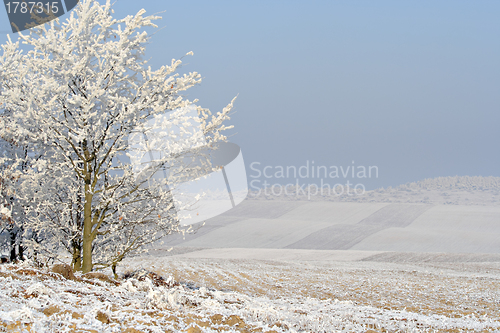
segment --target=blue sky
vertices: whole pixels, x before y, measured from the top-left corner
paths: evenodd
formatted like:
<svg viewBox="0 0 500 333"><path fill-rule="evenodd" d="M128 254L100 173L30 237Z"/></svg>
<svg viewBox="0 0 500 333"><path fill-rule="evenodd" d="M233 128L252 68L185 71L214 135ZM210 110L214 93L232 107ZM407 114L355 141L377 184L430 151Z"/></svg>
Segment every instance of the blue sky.
<svg viewBox="0 0 500 333"><path fill-rule="evenodd" d="M218 111L237 95L230 140L241 146L246 165L259 161L260 166L301 166L314 161L315 165L338 166L362 165L379 167L379 178L359 180L369 189L384 186L392 186L433 177L461 175L500 176L500 60L500 1L251 1L141 1L117 0L114 6L116 17L133 14L143 7L150 14L164 11L158 25L162 28L153 37L147 51L152 67L158 67L193 50L195 56L186 58L183 70L200 72L204 78L203 84L187 92L187 98L200 100L199 105ZM286 183L290 180L270 179L271 183ZM343 180L325 179L332 184ZM4 32L0 37L2 44L6 37ZM256 174L248 169L249 176Z"/></svg>

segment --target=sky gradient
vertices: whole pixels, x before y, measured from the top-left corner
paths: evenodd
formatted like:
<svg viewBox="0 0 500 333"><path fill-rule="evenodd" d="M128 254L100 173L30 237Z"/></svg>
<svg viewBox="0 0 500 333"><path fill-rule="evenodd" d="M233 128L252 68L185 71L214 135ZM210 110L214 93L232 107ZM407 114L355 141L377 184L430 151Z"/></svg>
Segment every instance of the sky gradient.
<svg viewBox="0 0 500 333"><path fill-rule="evenodd" d="M153 37L147 51L152 68L156 68L193 50L195 56L185 57L183 71L198 71L204 78L202 85L186 91L187 98L200 100L198 104L217 112L238 94L231 123L236 127L229 132L231 141L240 145L247 166L258 161L261 169L265 166L301 166L307 163L328 166L378 166L378 178L357 180L369 189L392 186L433 177L462 175L477 176L500 176L500 158L498 146L500 142L500 1L424 1L412 2L390 1L194 1L143 1L117 0L114 6L117 17L135 13L143 7L150 14L161 12L163 19L157 22L160 28ZM268 179L269 183L289 183L295 179ZM324 179L331 184L344 181L340 179ZM1 33L0 42L6 41L6 33ZM320 179L310 179L308 183L318 183ZM249 177L257 174L248 168Z"/></svg>

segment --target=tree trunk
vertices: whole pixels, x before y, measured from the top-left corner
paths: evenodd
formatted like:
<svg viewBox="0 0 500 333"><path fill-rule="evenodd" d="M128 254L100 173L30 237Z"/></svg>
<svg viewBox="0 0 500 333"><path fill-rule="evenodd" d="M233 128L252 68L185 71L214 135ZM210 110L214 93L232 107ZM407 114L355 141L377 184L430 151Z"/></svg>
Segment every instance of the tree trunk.
<svg viewBox="0 0 500 333"><path fill-rule="evenodd" d="M24 261L24 246L20 243L19 242L18 249L18 256L20 261Z"/></svg>
<svg viewBox="0 0 500 333"><path fill-rule="evenodd" d="M20 261L24 261L25 260L24 256L25 246L23 245L24 235L24 227L21 226L18 232L18 257Z"/></svg>
<svg viewBox="0 0 500 333"><path fill-rule="evenodd" d="M92 261L92 215L91 217L92 210L91 202L92 200L92 195L87 192L87 184L85 187L86 189L84 211L84 219L83 242L83 246L82 261L83 259L82 272L84 273L91 272L93 264Z"/></svg>
<svg viewBox="0 0 500 333"><path fill-rule="evenodd" d="M16 251L16 233L13 228L10 232L10 249L11 247L10 254L10 262L12 262L16 261L16 256L17 258Z"/></svg>
<svg viewBox="0 0 500 333"><path fill-rule="evenodd" d="M82 263L81 252L81 248L80 244L76 241L72 242L73 252L72 267L74 272L83 270L82 269Z"/></svg>
<svg viewBox="0 0 500 333"><path fill-rule="evenodd" d="M91 168L89 162L85 162L84 170L85 184L84 188L85 192L84 199L85 197L84 210L84 226L83 231L82 272L85 273L92 271L93 264L92 261L92 245L93 241L92 230L92 203L93 195L91 192Z"/></svg>

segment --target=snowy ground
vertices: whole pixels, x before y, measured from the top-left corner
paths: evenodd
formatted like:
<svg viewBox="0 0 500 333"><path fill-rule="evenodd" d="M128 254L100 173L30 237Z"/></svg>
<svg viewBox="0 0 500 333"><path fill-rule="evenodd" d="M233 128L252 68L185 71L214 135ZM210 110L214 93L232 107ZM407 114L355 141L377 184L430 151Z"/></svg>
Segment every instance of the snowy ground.
<svg viewBox="0 0 500 333"><path fill-rule="evenodd" d="M172 246L210 248L264 248L287 249L345 250L416 252L439 252L500 253L500 205L452 205L412 203L367 203L316 201L259 200L245 200L241 204L219 216L209 219L195 234L169 236L166 242Z"/></svg>
<svg viewBox="0 0 500 333"><path fill-rule="evenodd" d="M448 177L403 185L397 188L372 191L361 197L313 197L309 200L297 197L264 197L250 198L230 211L210 220L194 234L170 237L166 242L173 250L157 246L147 255L126 260L119 268L122 279L117 284L78 276L76 281L65 279L44 269L0 264L0 332L321 332L423 332L500 331L500 178ZM142 268L164 277L166 281L137 277L123 280L123 273Z"/></svg>
<svg viewBox="0 0 500 333"><path fill-rule="evenodd" d="M500 331L500 260L494 255L429 255L402 253L373 253L349 251L342 258L340 250L316 262L311 254L282 255L280 259L229 259L203 258L203 251L191 250L167 257L158 251L153 255L130 259L120 268L120 272L143 267L167 278L173 277L163 285L155 286L151 280L140 281L136 279L122 280L119 286L98 280L76 281L66 280L43 270L7 265L0 265L0 305L1 331L64 332L318 332L449 331Z"/></svg>

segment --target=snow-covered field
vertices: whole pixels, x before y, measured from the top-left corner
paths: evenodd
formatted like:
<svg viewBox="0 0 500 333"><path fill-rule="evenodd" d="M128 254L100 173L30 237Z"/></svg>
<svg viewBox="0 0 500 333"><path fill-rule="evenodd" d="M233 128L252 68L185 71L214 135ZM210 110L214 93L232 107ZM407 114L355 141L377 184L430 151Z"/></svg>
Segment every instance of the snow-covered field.
<svg viewBox="0 0 500 333"><path fill-rule="evenodd" d="M167 240L171 246L210 248L263 248L286 249L348 250L415 252L486 253L500 253L500 205L483 206L473 205L454 205L411 203L381 203L331 202L327 201L247 200L235 208L209 221L195 233L184 236L175 235Z"/></svg>
<svg viewBox="0 0 500 333"><path fill-rule="evenodd" d="M228 212L210 220L194 234L170 237L165 247L159 244L146 255L125 260L119 267L120 281L98 279L77 275L75 280L67 280L45 268L37 269L30 266L0 265L0 332L327 332L423 332L500 331L500 180L496 178L450 177L371 192L363 197L336 197L301 200L283 197L251 198ZM143 269L153 273L125 277L125 273Z"/></svg>
<svg viewBox="0 0 500 333"><path fill-rule="evenodd" d="M135 278L120 281L119 285L97 280L70 281L41 269L8 265L0 265L0 305L1 331L60 332L325 332L347 331L358 332L438 331L443 332L476 331L500 331L500 255L428 255L401 253L337 251L321 260L314 260L314 254L305 250L286 257L282 249L281 259L218 259L205 253L187 249L184 254L166 256L162 251L146 256L127 260L120 269L121 273L142 267L166 278L155 286L155 280ZM265 256L257 250L253 256ZM250 258L252 250L246 249Z"/></svg>

